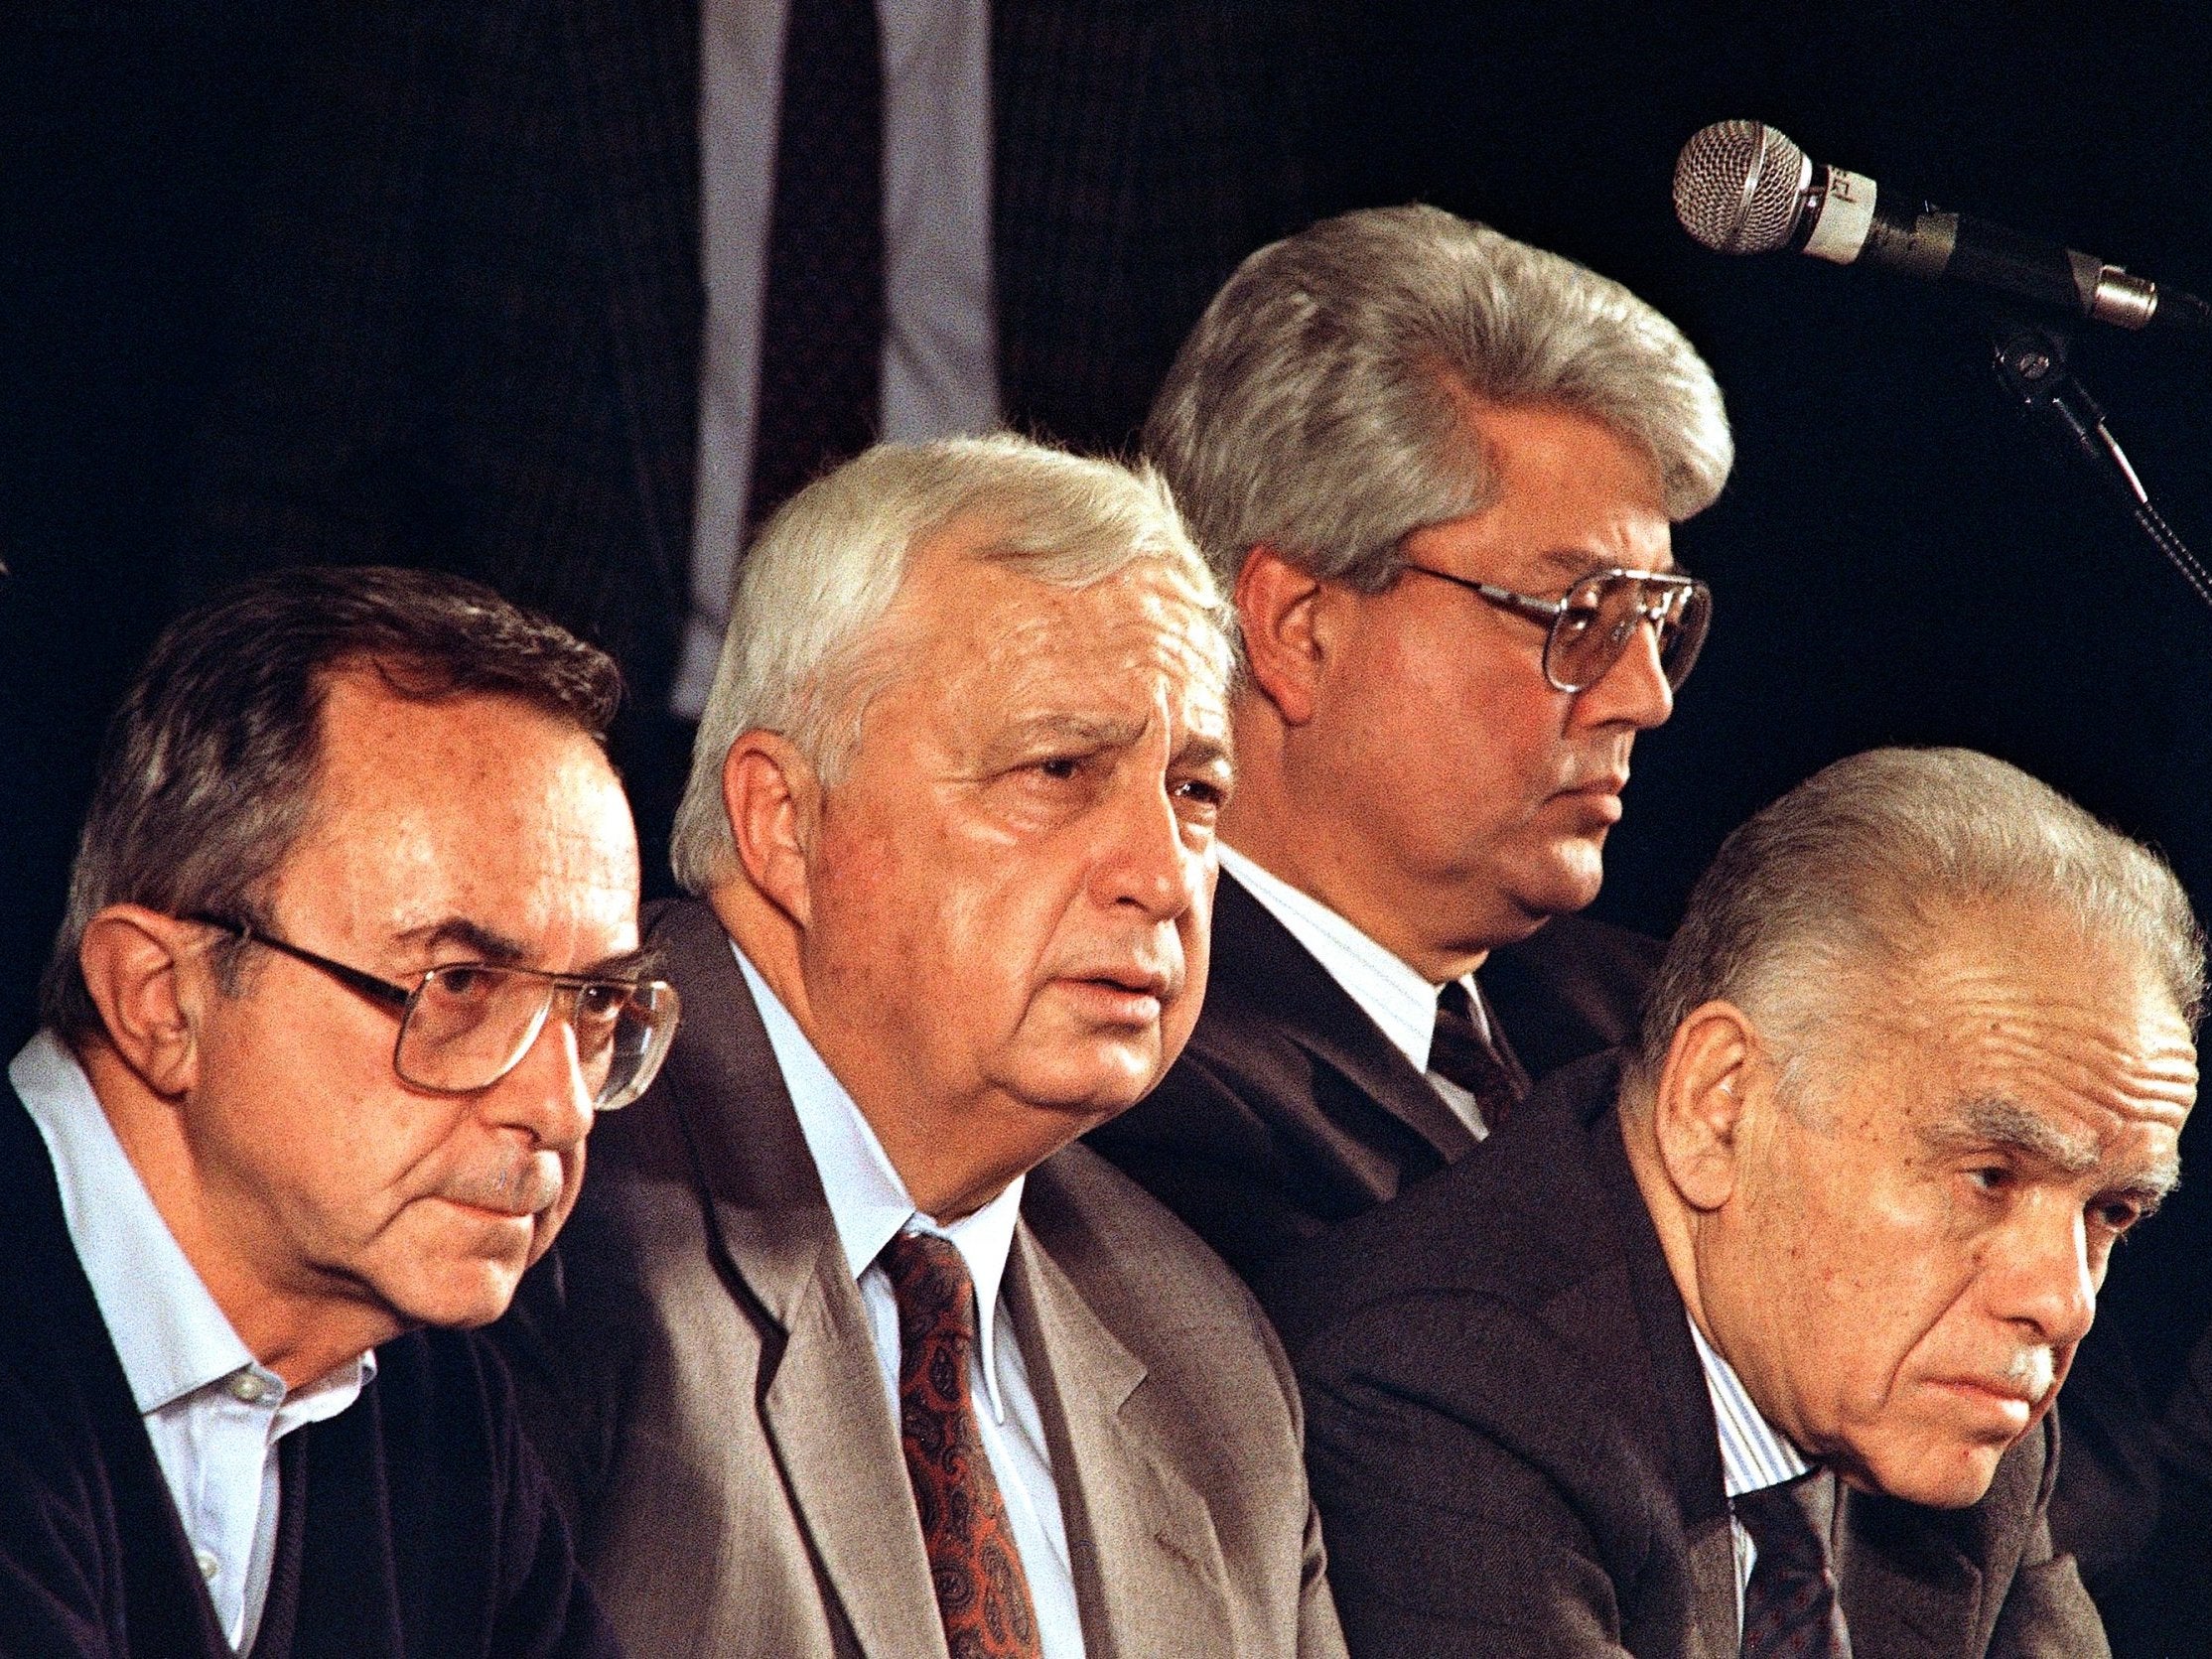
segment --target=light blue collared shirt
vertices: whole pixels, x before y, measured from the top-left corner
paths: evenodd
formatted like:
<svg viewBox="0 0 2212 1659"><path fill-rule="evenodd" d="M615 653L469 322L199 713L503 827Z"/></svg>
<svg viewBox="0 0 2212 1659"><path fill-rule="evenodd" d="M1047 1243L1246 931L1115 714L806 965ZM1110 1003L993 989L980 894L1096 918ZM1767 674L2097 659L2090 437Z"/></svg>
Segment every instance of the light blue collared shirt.
<svg viewBox="0 0 2212 1659"><path fill-rule="evenodd" d="M16 1055L8 1073L53 1160L69 1233L102 1316L226 1637L241 1652L252 1645L273 1566L279 1494L277 1443L296 1427L333 1417L352 1404L375 1369L372 1350L294 1394L248 1351L178 1244L121 1145L79 1061L57 1037L42 1031Z"/></svg>
<svg viewBox="0 0 2212 1659"><path fill-rule="evenodd" d="M1478 1140L1488 1137L1488 1126L1472 1093L1428 1068L1441 988L1321 901L1282 879L1225 843L1219 843L1220 865L1297 939L1416 1069L1423 1072L1436 1092ZM1468 991L1473 1018L1487 1040L1490 1037L1488 1009L1472 973L1459 981Z"/></svg>
<svg viewBox="0 0 2212 1659"><path fill-rule="evenodd" d="M1694 1319L1688 1320L1715 1414L1724 1474L1724 1490L1731 1505L1731 1529L1736 1570L1738 1629L1742 1626L1743 1598L1757 1552L1746 1528L1733 1515L1733 1500L1742 1494L1781 1484L1810 1472L1815 1466L1759 1412L1730 1365L1708 1341Z"/></svg>
<svg viewBox="0 0 2212 1659"><path fill-rule="evenodd" d="M896 1293L876 1258L901 1229L936 1234L954 1243L967 1267L977 1295L979 1339L970 1364L970 1387L985 1452L1002 1493L1037 1614L1044 1659L1082 1659L1084 1646L1065 1528L1040 1416L1018 1340L1002 1340L1002 1288L1026 1178L1018 1176L994 1199L968 1216L945 1225L919 1212L866 1118L771 989L733 941L733 950L760 1011L867 1313L890 1412L898 1422L900 1340Z"/></svg>

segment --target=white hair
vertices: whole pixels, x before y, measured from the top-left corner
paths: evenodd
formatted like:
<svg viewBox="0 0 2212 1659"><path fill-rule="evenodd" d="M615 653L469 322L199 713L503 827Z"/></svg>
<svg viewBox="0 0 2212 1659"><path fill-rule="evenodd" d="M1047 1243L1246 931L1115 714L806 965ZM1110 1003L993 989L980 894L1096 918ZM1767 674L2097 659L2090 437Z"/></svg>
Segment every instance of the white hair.
<svg viewBox="0 0 2212 1659"><path fill-rule="evenodd" d="M1223 590L1231 592L1247 552L1264 542L1310 573L1376 592L1397 577L1400 541L1413 530L1480 511L1494 498L1495 479L1455 400L1462 392L1495 406L1554 406L1590 418L1650 458L1671 519L1687 518L1716 499L1733 463L1732 443L1721 394L1709 368L1675 326L1621 285L1568 260L1429 206L1345 212L1252 253L1214 299L1173 364L1144 429L1144 451L1165 472Z"/></svg>
<svg viewBox="0 0 2212 1659"><path fill-rule="evenodd" d="M1003 432L987 437L877 446L802 489L773 516L747 556L734 591L730 626L696 741L688 783L672 829L671 860L678 886L700 896L730 876L737 853L722 794L722 770L733 744L748 731L771 730L791 741L827 783L836 781L858 742L867 708L884 685L883 665L871 648L918 551L956 520L976 520L984 529L970 555L1061 588L1084 588L1149 560L1167 565L1188 585L1218 635L1224 680L1228 661L1224 607L1163 481L1152 469L1075 456Z"/></svg>
<svg viewBox="0 0 2212 1659"><path fill-rule="evenodd" d="M1797 1063L1831 1022L1849 1022L1856 1003L1838 984L1856 975L1882 976L1909 962L1966 915L2040 914L2061 918L2089 945L2112 950L2152 977L2186 1021L2196 1023L2204 994L2204 945L2185 893L2163 860L2016 767L1972 750L1887 748L1837 760L1731 832L1695 889L1647 999L1624 1105L1647 1105L1680 1022L1708 1000L1731 1001L1788 1043L1785 1081L1799 1083Z"/></svg>

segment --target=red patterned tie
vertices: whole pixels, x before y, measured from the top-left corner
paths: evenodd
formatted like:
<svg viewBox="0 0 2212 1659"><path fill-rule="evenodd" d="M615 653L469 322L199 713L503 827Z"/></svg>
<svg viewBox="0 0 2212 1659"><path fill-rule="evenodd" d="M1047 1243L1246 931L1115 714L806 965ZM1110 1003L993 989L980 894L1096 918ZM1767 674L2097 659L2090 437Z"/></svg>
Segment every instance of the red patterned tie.
<svg viewBox="0 0 2212 1659"><path fill-rule="evenodd" d="M1004 1500L983 1446L969 1385L970 1363L977 1339L976 1298L967 1268L952 1242L930 1234L900 1233L878 1257L898 1297L900 1334L899 1388L902 1450L918 1512L938 1605L952 1659L1041 1659L1042 1650L1033 1602Z"/></svg>

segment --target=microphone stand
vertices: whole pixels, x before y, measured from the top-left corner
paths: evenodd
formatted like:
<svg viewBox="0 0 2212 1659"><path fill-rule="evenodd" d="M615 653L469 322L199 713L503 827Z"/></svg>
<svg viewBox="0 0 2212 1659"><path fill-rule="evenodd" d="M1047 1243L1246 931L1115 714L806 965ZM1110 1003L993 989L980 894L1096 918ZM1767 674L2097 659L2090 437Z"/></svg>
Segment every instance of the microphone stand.
<svg viewBox="0 0 2212 1659"><path fill-rule="evenodd" d="M1991 321L1995 372L2001 383L2018 399L2027 414L2038 417L2068 451L2077 456L2115 491L2137 525L2207 606L2212 608L2212 577L2156 508L2106 421L2105 412L2067 365L2068 337L2056 329L2000 314Z"/></svg>

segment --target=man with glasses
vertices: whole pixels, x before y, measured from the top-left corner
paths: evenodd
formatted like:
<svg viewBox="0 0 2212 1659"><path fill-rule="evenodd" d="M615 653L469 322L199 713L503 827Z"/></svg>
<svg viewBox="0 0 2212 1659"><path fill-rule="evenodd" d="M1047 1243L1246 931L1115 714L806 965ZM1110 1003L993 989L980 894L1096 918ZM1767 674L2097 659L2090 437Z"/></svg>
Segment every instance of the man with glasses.
<svg viewBox="0 0 2212 1659"><path fill-rule="evenodd" d="M678 1004L637 949L637 860L626 804L601 744L620 692L613 663L557 627L461 579L363 568L277 574L179 622L160 640L112 726L41 1003L46 1024L8 1072L19 1107L0 1109L0 1650L13 1654L590 1654L616 1651L515 1420L501 1367L459 1330L497 1317L576 1200L592 1119L644 1089L672 1038Z"/></svg>
<svg viewBox="0 0 2212 1659"><path fill-rule="evenodd" d="M1369 1207L1473 1149L1546 1071L1626 1037L1657 946L1574 915L1598 894L1604 838L1620 816L1635 736L1664 722L1707 633L1708 590L1673 570L1669 527L1718 495L1733 454L1718 387L1680 332L1614 282L1443 211L1418 207L1345 213L1253 254L1217 297L1180 352L1146 427L1145 449L1170 480L1219 583L1235 597L1243 662L1233 710L1241 785L1223 815L1214 973L1194 1038L1160 1090L1093 1138L1249 1277L1299 1238Z"/></svg>

